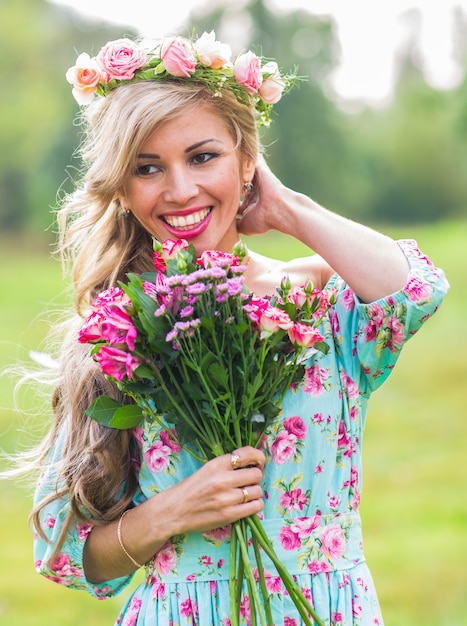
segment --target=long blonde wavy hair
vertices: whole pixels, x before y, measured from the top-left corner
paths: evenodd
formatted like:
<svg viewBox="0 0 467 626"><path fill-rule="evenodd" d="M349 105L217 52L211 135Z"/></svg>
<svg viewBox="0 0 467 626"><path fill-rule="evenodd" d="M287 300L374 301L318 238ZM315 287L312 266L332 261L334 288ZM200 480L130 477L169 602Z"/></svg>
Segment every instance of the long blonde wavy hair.
<svg viewBox="0 0 467 626"><path fill-rule="evenodd" d="M135 447L131 432L104 428L86 416L84 412L96 396L103 393L123 401L117 388L104 377L89 354L89 346L78 344L77 332L91 302L98 292L124 280L127 273L139 273L153 269L151 236L131 215L125 220L117 196L135 169L139 148L162 124L191 109L195 112L201 106L217 111L226 124L242 157L255 160L260 149L253 109L241 103L227 89L221 97L214 97L205 86L165 81L144 81L117 88L105 98L99 98L83 112L84 140L81 147L83 170L81 180L74 193L65 198L58 213L59 249L66 267L71 267L75 299L75 311L65 324L66 332L60 348L58 376L53 395L54 421L49 433L40 445L35 466L44 467L49 463L47 455L65 427L65 436L61 455L57 468L57 490L35 507L31 514L31 522L45 540L40 521L40 512L45 505L57 498L67 497L71 506L69 516L55 551L59 548L74 517L83 518L83 511L98 523L115 519L131 502L137 488L134 464Z"/></svg>

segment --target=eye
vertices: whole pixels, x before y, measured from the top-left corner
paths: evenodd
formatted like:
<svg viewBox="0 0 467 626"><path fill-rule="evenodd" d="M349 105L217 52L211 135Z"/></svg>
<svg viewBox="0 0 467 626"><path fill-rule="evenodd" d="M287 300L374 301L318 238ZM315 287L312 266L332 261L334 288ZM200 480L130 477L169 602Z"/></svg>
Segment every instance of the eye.
<svg viewBox="0 0 467 626"><path fill-rule="evenodd" d="M196 154L192 157L192 161L195 165L202 164L206 163L212 159L217 157L218 155L217 153L213 152L204 152Z"/></svg>
<svg viewBox="0 0 467 626"><path fill-rule="evenodd" d="M152 175L158 172L159 170L158 166L157 166L153 164L140 164L142 165L138 165L134 171L134 176L138 176L143 177Z"/></svg>

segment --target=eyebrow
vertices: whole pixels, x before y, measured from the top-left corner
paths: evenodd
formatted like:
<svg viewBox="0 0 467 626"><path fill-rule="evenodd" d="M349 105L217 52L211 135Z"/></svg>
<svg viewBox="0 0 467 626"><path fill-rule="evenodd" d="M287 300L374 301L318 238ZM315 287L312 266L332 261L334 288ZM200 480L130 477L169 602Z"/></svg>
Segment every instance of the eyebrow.
<svg viewBox="0 0 467 626"><path fill-rule="evenodd" d="M212 142L223 143L219 140L214 138L210 138L208 139L202 140L188 147L184 151L185 154L189 153L206 144ZM158 154L148 153L140 153L137 158L145 158L160 159L160 156Z"/></svg>

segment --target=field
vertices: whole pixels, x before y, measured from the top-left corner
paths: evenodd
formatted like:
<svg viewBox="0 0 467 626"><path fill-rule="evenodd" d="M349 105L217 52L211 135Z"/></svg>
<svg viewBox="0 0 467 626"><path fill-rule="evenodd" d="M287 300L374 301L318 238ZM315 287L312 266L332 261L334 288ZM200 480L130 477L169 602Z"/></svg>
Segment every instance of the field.
<svg viewBox="0 0 467 626"><path fill-rule="evenodd" d="M364 458L364 483L362 509L366 555L378 589L386 626L464 626L467 622L467 465L465 461L467 448L466 335L467 295L462 290L467 283L467 263L466 259L467 223L451 223L424 227L385 230L395 236L415 236L424 251L446 271L451 285L451 291L440 311L406 347L391 378L372 398L365 435ZM32 538L26 521L31 504L31 489L11 481L0 481L0 494L3 514L0 518L0 625L5 626L101 626L113 624L125 596L98 603L83 592L73 592L52 584L34 573L32 551ZM69 298L59 265L42 246L0 242L0 368L27 360L29 350L40 350L49 323L56 319L54 312ZM21 394L19 400L22 410L14 410L14 379L5 374L0 377L0 448L7 453L20 450L48 427L48 404L30 391ZM303 253L294 242L276 235L269 235L249 242L254 250L286 258Z"/></svg>

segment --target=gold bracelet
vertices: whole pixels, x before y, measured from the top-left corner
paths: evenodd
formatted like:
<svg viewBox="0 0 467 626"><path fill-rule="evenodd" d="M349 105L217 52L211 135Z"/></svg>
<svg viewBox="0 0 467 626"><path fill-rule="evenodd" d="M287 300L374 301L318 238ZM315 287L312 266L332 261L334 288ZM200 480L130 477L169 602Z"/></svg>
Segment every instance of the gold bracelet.
<svg viewBox="0 0 467 626"><path fill-rule="evenodd" d="M122 538L122 534L121 530L122 524L123 519L130 509L124 511L119 519L117 529L117 537L121 548L130 561L135 565L138 569L144 567L135 560L129 553L125 547Z"/></svg>

